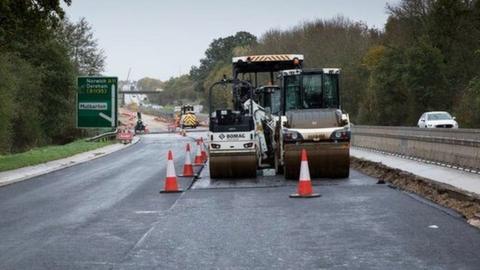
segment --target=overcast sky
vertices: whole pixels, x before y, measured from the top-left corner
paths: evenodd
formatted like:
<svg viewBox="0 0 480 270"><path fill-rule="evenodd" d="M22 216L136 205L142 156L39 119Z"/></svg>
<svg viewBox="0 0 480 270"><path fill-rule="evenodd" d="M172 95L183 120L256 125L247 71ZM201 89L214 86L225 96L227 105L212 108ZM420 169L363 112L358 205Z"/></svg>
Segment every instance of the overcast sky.
<svg viewBox="0 0 480 270"><path fill-rule="evenodd" d="M231 35L239 31L247 31L257 36L272 28L287 29L301 22L319 18L326 19L341 15L356 21L362 21L372 27L383 28L387 18L386 3L398 3L398 0L246 0L239 1L215 0L135 0L73 0L72 5L65 8L67 14L74 22L84 16L92 26L100 45L105 51L107 58L106 75L117 76L121 79L125 79L129 68L132 68L131 79L138 79L146 76L163 80L188 72L191 66L198 64L210 42L215 38Z"/></svg>

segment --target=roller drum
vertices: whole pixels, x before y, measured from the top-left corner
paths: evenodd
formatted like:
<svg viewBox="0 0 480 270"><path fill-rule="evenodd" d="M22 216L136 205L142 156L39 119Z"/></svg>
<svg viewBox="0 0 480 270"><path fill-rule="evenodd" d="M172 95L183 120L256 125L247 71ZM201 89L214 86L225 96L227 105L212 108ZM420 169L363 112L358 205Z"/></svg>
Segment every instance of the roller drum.
<svg viewBox="0 0 480 270"><path fill-rule="evenodd" d="M210 153L209 162L210 176L213 180L213 178L255 178L257 170L257 160L255 152L250 152L248 153L230 153L218 154Z"/></svg>
<svg viewBox="0 0 480 270"><path fill-rule="evenodd" d="M349 143L345 142L346 143L306 143L297 145L295 144L285 144L284 165L284 174L287 179L298 179L300 172L300 154L302 149L307 149L309 168L311 178L347 178L349 175L350 160L349 151Z"/></svg>

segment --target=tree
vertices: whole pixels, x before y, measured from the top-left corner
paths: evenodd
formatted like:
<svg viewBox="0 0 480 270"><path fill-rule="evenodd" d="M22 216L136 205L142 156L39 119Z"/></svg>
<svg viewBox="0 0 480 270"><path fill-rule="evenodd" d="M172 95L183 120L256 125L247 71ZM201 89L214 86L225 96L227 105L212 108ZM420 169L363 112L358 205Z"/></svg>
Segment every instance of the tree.
<svg viewBox="0 0 480 270"><path fill-rule="evenodd" d="M72 49L72 40L66 40L62 34L64 13L58 0L6 0L0 2L0 75L2 79L0 83L0 123L2 127L0 134L0 153L16 152L27 150L32 147L53 143L65 143L71 141L79 134L75 127L75 79L81 69L89 73L98 73L103 67L103 58L94 53L86 53L75 60L70 58ZM83 27L84 31L80 37L86 37L88 41L92 41L91 30L84 20L73 28ZM65 0L64 3L70 4L71 0Z"/></svg>
<svg viewBox="0 0 480 270"><path fill-rule="evenodd" d="M479 75L480 63L480 54L476 53L480 46L480 1L450 0L403 0L397 5L389 7L390 15L386 28L385 40L388 45L401 48L413 47L425 41L431 44L442 56L445 66L444 75L447 79L446 83L450 91L455 94L451 97L454 101L458 101L469 84L470 80Z"/></svg>
<svg viewBox="0 0 480 270"><path fill-rule="evenodd" d="M34 42L41 42L49 38L45 33L57 26L59 22L64 16L64 12L60 5L61 0L5 0L0 2L0 50L8 50L24 48L28 44ZM71 0L64 0L63 2L70 6Z"/></svg>
<svg viewBox="0 0 480 270"><path fill-rule="evenodd" d="M212 101L213 108L222 109L233 109L233 97L232 90L231 86L227 86L227 88L220 86L216 86L212 91ZM226 62L218 62L215 67L206 79L204 83L204 87L206 90L205 95L209 95L208 91L212 84L222 79L224 75L231 73L231 67L230 62L224 63ZM208 99L205 99L204 106L208 108Z"/></svg>
<svg viewBox="0 0 480 270"><path fill-rule="evenodd" d="M77 74L82 75L98 75L104 71L105 61L106 57L105 57L103 49L99 48L98 41L94 37L92 29L85 18L81 18L77 23L71 23L67 18L63 19L62 24L58 32L58 37L62 42L62 43L67 45L68 54L74 64Z"/></svg>
<svg viewBox="0 0 480 270"><path fill-rule="evenodd" d="M480 127L480 114L478 113L480 110L480 78L476 77L470 81L469 85L460 100L459 104L454 111L455 112L459 122L463 128L476 128Z"/></svg>
<svg viewBox="0 0 480 270"><path fill-rule="evenodd" d="M156 79L148 78L144 78L140 79L137 83L137 87L141 90L150 91L160 91L156 94L149 94L148 98L150 102L162 105L176 104L191 103L198 102L199 94L198 92L194 91L194 84L189 75L184 75L177 77L173 77L168 80L164 82Z"/></svg>
<svg viewBox="0 0 480 270"><path fill-rule="evenodd" d="M218 62L229 62L229 59L233 56L233 52L236 47L250 46L255 44L257 40L255 36L247 32L237 32L235 35L217 39L213 40L208 49L206 50L205 55L206 57L201 59L199 67L193 66L190 71L190 75L191 79L195 82L195 89L198 91L205 91L204 83L210 72L214 69Z"/></svg>
<svg viewBox="0 0 480 270"><path fill-rule="evenodd" d="M319 20L303 23L289 30L284 31L276 30L269 31L262 36L254 47L253 45L250 53L255 54L298 53L305 55L304 67L309 68L336 67L341 68L340 90L342 103L342 108L350 114L351 119L355 121L359 110L360 101L364 98L368 80L368 73L362 65L362 59L370 47L378 43L380 33L373 29L369 29L365 24L353 22L343 17L337 17L329 20Z"/></svg>
<svg viewBox="0 0 480 270"><path fill-rule="evenodd" d="M370 109L363 109L360 119L365 120L370 123L385 125L414 125L419 116L425 111L434 110L448 110L452 103L452 95L448 90L443 55L427 41L423 41L413 46L406 48L395 48L375 47L371 49L365 58L365 63L370 72L370 79L368 92L368 98L363 101L364 106Z"/></svg>
<svg viewBox="0 0 480 270"><path fill-rule="evenodd" d="M76 105L75 101L76 93L76 78L77 74L74 69L74 66L68 55L68 49L62 44L54 40L38 48L39 62L42 63L41 69L43 76L41 83L42 91L40 113L42 117L42 126L48 138L47 143L65 143L73 140L78 133L75 128L75 111Z"/></svg>
<svg viewBox="0 0 480 270"><path fill-rule="evenodd" d="M137 81L137 88L141 91L157 91L163 88L164 87L164 83L160 80L146 77Z"/></svg>
<svg viewBox="0 0 480 270"><path fill-rule="evenodd" d="M4 54L0 54L0 78L2 78L0 81L0 149L0 154L9 152L12 139L12 120L14 113L14 103L13 101L15 89L14 75L12 74L11 67L10 63L12 62L9 56Z"/></svg>
<svg viewBox="0 0 480 270"><path fill-rule="evenodd" d="M367 87L363 97L359 98L359 106L358 115L356 120L363 124L372 124L376 122L380 117L377 107L378 102L377 100L375 88L376 84L375 77L371 75L377 70L381 62L385 55L387 48L382 45L377 45L371 47L367 52L362 60L362 64L369 74L368 78Z"/></svg>

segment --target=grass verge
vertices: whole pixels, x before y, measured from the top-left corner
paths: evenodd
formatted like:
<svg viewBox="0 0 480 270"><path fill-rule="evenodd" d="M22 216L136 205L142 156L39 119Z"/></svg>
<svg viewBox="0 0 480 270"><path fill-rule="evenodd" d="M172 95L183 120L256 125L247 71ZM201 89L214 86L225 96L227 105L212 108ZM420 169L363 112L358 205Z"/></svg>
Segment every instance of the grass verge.
<svg viewBox="0 0 480 270"><path fill-rule="evenodd" d="M113 141L97 142L87 142L84 140L78 140L71 143L63 145L46 146L32 149L26 152L8 155L0 155L0 172L43 163L50 161L72 156L76 154L96 149L113 143Z"/></svg>

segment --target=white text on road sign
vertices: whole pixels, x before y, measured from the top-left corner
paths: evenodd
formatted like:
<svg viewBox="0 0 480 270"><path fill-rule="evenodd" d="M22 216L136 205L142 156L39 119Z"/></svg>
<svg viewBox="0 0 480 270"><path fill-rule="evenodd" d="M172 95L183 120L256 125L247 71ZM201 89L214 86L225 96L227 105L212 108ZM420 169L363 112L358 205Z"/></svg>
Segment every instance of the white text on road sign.
<svg viewBox="0 0 480 270"><path fill-rule="evenodd" d="M107 110L107 103L79 103L79 109L82 110Z"/></svg>

